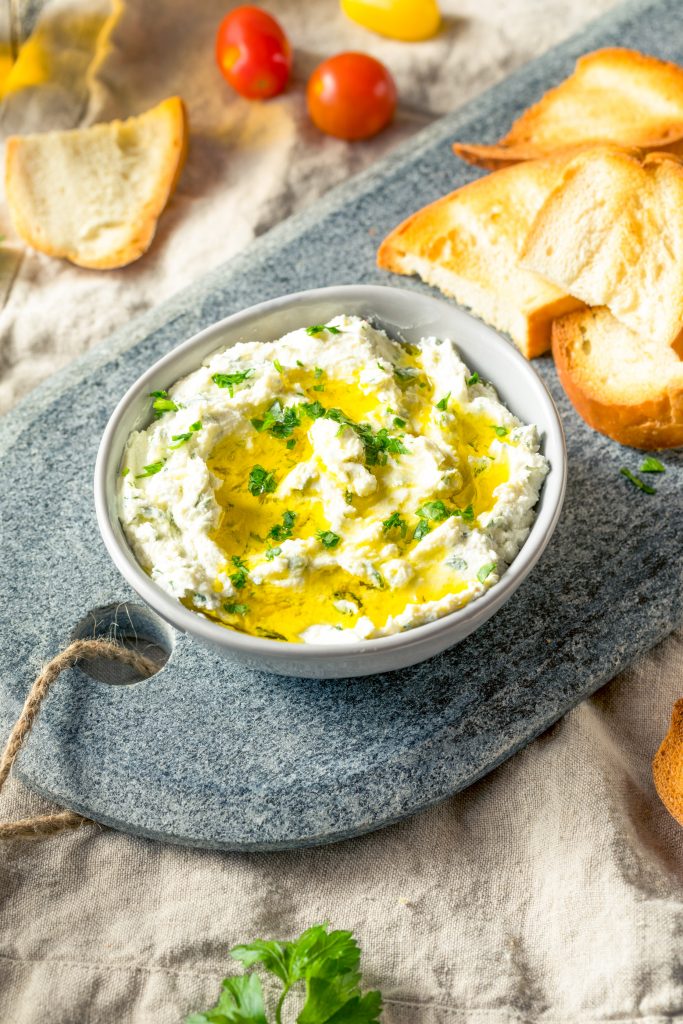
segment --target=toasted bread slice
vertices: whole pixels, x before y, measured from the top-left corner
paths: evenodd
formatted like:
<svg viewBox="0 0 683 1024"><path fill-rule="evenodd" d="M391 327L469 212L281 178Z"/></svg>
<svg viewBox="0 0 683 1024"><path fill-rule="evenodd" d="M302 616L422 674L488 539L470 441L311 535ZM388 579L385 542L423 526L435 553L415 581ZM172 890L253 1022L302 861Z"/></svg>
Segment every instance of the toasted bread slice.
<svg viewBox="0 0 683 1024"><path fill-rule="evenodd" d="M538 356L550 348L550 329L553 318L583 305L533 272L517 268L518 253L537 212L561 178L566 160L550 159L515 166L470 183L417 212L394 230L381 244L377 258L378 266L403 274L416 274L498 329L507 332L527 357Z"/></svg>
<svg viewBox="0 0 683 1024"><path fill-rule="evenodd" d="M667 733L653 760L653 776L656 790L668 811L683 826L683 698L674 704L671 723Z"/></svg>
<svg viewBox="0 0 683 1024"><path fill-rule="evenodd" d="M622 149L601 147L584 151L569 162L561 182L540 209L521 251L521 265L540 274L591 306L607 306L615 317L637 334L663 344L675 343L683 327L683 161L670 155L651 154L642 161Z"/></svg>
<svg viewBox="0 0 683 1024"><path fill-rule="evenodd" d="M610 142L627 147L683 153L683 68L629 49L609 48L592 52L579 59L574 72L558 86L546 93L539 102L525 111L502 140L491 146L455 142L453 149L461 158L476 165L493 169L523 160L535 159L561 150L598 142Z"/></svg>
<svg viewBox="0 0 683 1024"><path fill-rule="evenodd" d="M683 445L683 363L673 348L636 335L621 324L604 307L578 311L557 319L552 329L552 348L559 379L577 411L590 426L623 444L642 449L672 448Z"/></svg>
<svg viewBox="0 0 683 1024"><path fill-rule="evenodd" d="M34 248L53 256L63 257L80 266L101 269L121 267L139 258L151 244L158 220L180 175L187 148L187 129L183 101L173 96L140 116L81 129L11 137L6 142L6 194L14 226L21 237Z"/></svg>

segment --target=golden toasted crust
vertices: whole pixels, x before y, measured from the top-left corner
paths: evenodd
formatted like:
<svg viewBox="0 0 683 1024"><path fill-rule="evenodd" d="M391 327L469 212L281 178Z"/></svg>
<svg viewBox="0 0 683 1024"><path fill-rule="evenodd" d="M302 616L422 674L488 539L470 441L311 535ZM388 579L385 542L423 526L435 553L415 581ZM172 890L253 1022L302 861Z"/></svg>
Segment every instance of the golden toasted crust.
<svg viewBox="0 0 683 1024"><path fill-rule="evenodd" d="M674 704L670 727L662 743L653 760L652 771L656 790L665 807L678 822L683 826L683 698Z"/></svg>
<svg viewBox="0 0 683 1024"><path fill-rule="evenodd" d="M515 121L507 135L496 144L489 146L457 141L452 148L465 161L489 169L495 169L515 162L534 159L572 147L603 142L651 150L683 152L683 69L674 64L624 48L605 48L585 55L578 60L573 74L547 93Z"/></svg>
<svg viewBox="0 0 683 1024"><path fill-rule="evenodd" d="M650 450L683 446L683 364L677 369L675 355L663 349L659 358L656 350L646 353L646 347L642 341L616 321L606 309L586 309L556 319L552 328L552 351L559 379L567 395L579 414L594 429L625 445ZM630 371L627 377L623 369L626 365Z"/></svg>
<svg viewBox="0 0 683 1024"><path fill-rule="evenodd" d="M528 358L539 355L550 348L550 329L553 318L581 306L581 302L535 274L517 267L518 253L538 210L560 179L567 159L552 158L508 168L470 183L418 211L392 231L378 248L377 261L380 267L401 274L417 274L487 322L508 333Z"/></svg>
<svg viewBox="0 0 683 1024"><path fill-rule="evenodd" d="M167 121L168 128L167 143L162 172L155 183L153 193L143 206L136 205L131 214L131 230L124 245L96 258L84 255L76 244L66 247L54 244L41 230L41 225L32 217L21 196L30 170L23 159L24 136L9 137L6 144L5 182L7 200L14 226L17 232L28 245L49 255L67 259L76 265L91 269L113 269L122 267L137 259L147 251L155 234L158 219L176 186L185 162L188 144L187 116L183 101L178 97L170 97L140 117ZM136 119L132 118L127 121L111 121L112 128L133 123ZM85 138L88 128L78 130Z"/></svg>

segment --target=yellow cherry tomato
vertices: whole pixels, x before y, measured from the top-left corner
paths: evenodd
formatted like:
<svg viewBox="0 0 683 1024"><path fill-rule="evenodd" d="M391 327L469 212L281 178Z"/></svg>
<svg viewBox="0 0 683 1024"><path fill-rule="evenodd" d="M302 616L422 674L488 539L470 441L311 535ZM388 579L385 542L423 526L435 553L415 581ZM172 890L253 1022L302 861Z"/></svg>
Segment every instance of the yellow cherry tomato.
<svg viewBox="0 0 683 1024"><path fill-rule="evenodd" d="M365 27L381 35L404 41L418 41L427 39L435 35L440 26L441 18L437 0L341 0L341 8L348 17Z"/></svg>

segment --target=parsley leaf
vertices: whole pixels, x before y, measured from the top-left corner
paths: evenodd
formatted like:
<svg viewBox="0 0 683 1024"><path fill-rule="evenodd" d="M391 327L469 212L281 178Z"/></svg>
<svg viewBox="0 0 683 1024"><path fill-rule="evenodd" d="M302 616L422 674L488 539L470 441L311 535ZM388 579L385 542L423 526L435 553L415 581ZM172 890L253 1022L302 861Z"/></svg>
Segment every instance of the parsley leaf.
<svg viewBox="0 0 683 1024"><path fill-rule="evenodd" d="M320 379L324 374L324 370L321 368L316 366L314 369L314 375L315 379Z"/></svg>
<svg viewBox="0 0 683 1024"><path fill-rule="evenodd" d="M287 639L285 636L275 631L271 630L258 626L256 628L256 633L260 636L270 639L281 641L286 641Z"/></svg>
<svg viewBox="0 0 683 1024"><path fill-rule="evenodd" d="M161 460L150 464L145 465L142 472L136 475L136 479L144 477L149 477L154 475L162 469L165 463L165 460Z"/></svg>
<svg viewBox="0 0 683 1024"><path fill-rule="evenodd" d="M281 541L291 537L297 516L294 512L287 510L282 516L282 524L276 524L270 530L267 537L276 541Z"/></svg>
<svg viewBox="0 0 683 1024"><path fill-rule="evenodd" d="M393 425L399 428L405 428L407 424L407 421L401 417L395 416L393 420Z"/></svg>
<svg viewBox="0 0 683 1024"><path fill-rule="evenodd" d="M227 613L242 616L246 615L249 610L248 604L227 602L223 604L223 608Z"/></svg>
<svg viewBox="0 0 683 1024"><path fill-rule="evenodd" d="M273 547L268 546L265 553L266 560L271 561L276 557L281 554L281 547L277 546Z"/></svg>
<svg viewBox="0 0 683 1024"><path fill-rule="evenodd" d="M234 387L245 382L255 371L250 368L244 371L237 371L229 374L219 373L214 373L211 379L219 388L227 388L231 398L234 394Z"/></svg>
<svg viewBox="0 0 683 1024"><path fill-rule="evenodd" d="M405 537L407 529L407 524L404 519L400 516L399 512L395 511L385 520L382 523L383 532L387 532L394 529L399 529L402 537Z"/></svg>
<svg viewBox="0 0 683 1024"><path fill-rule="evenodd" d="M341 537L332 531L329 530L325 531L320 530L316 532L316 536L321 542L326 549L333 549L340 543Z"/></svg>
<svg viewBox="0 0 683 1024"><path fill-rule="evenodd" d="M334 326L322 325L314 325L306 328L306 333L310 336L315 336L323 332L327 332L334 335L342 333L341 329Z"/></svg>
<svg viewBox="0 0 683 1024"><path fill-rule="evenodd" d="M283 407L279 399L275 399L264 415L263 419L252 419L251 423L258 432L268 431L274 436L280 438L286 438L290 437L294 429L300 425L300 418L296 406Z"/></svg>
<svg viewBox="0 0 683 1024"><path fill-rule="evenodd" d="M509 433L508 429L504 426L500 425L496 425L493 429L498 437L505 437Z"/></svg>
<svg viewBox="0 0 683 1024"><path fill-rule="evenodd" d="M440 401L436 403L436 408L441 411L446 411L451 392L448 392Z"/></svg>
<svg viewBox="0 0 683 1024"><path fill-rule="evenodd" d="M304 411L306 415L312 419L316 419L324 417L327 409L317 400L311 403L304 403L300 406Z"/></svg>
<svg viewBox="0 0 683 1024"><path fill-rule="evenodd" d="M495 572L497 567L497 563L493 562L484 565L478 570L477 575L478 580L482 583L486 580L491 573Z"/></svg>
<svg viewBox="0 0 683 1024"><path fill-rule="evenodd" d="M472 386L480 381L480 375L476 371L467 379L466 384L468 387Z"/></svg>
<svg viewBox="0 0 683 1024"><path fill-rule="evenodd" d="M437 522L441 522L448 518L452 513L446 507L443 501L439 500L434 500L423 504L416 512L416 515L421 518Z"/></svg>
<svg viewBox="0 0 683 1024"><path fill-rule="evenodd" d="M249 491L252 495L257 496L274 492L277 486L274 473L259 465L255 465L250 472L248 486Z"/></svg>
<svg viewBox="0 0 683 1024"><path fill-rule="evenodd" d="M619 472L625 477L636 487L645 493L651 495L656 493L656 489L643 481L632 473L629 469L622 467Z"/></svg>
<svg viewBox="0 0 683 1024"><path fill-rule="evenodd" d="M265 1014L262 985L258 975L253 973L225 978L222 983L222 989L217 1005L204 1013L195 1013L186 1019L186 1024L268 1024Z"/></svg>
<svg viewBox="0 0 683 1024"><path fill-rule="evenodd" d="M201 421L197 421L191 425L188 432L184 432L178 435L172 436L171 440L176 443L169 446L172 449L177 449L187 442L192 436L192 434L197 432L202 429L202 425Z"/></svg>
<svg viewBox="0 0 683 1024"><path fill-rule="evenodd" d="M431 529L426 519L422 519L417 525L413 534L413 539L420 541L423 537L429 533Z"/></svg>
<svg viewBox="0 0 683 1024"><path fill-rule="evenodd" d="M172 411L177 411L179 407L173 400L168 397L167 391L163 390L157 390L150 393L150 397L155 399L152 406L156 418L161 417L165 412Z"/></svg>
<svg viewBox="0 0 683 1024"><path fill-rule="evenodd" d="M645 457L639 468L641 472L652 473L663 473L666 471L666 467L657 459L651 456Z"/></svg>
<svg viewBox="0 0 683 1024"><path fill-rule="evenodd" d="M279 360L277 358L273 360L273 365L276 370L281 375L284 371L282 366Z"/></svg>

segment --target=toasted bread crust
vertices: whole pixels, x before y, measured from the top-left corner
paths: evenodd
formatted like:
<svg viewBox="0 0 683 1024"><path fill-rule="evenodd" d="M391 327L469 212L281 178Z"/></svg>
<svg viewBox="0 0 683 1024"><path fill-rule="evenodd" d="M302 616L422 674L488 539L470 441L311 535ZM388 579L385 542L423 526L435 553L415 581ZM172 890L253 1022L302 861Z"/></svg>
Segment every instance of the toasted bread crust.
<svg viewBox="0 0 683 1024"><path fill-rule="evenodd" d="M683 826L683 698L674 703L670 727L653 760L652 766L654 783L658 794L664 805L674 818Z"/></svg>
<svg viewBox="0 0 683 1024"><path fill-rule="evenodd" d="M607 312L599 310L588 310L569 314L555 320L552 327L552 351L560 383L577 411L589 426L624 445L646 450L683 447L683 376L679 385L663 382L661 387L653 386L649 394L636 401L625 394L621 401L612 393L607 395L601 382L582 372L581 361L581 346L583 338L591 336L591 319Z"/></svg>
<svg viewBox="0 0 683 1024"><path fill-rule="evenodd" d="M18 187L23 172L22 161L22 136L13 136L7 139L5 173L6 195L13 224L20 237L31 247L48 255L66 259L78 266L89 269L116 269L135 261L147 251L155 235L158 219L166 205L178 181L186 159L188 144L187 115L181 97L170 97L142 116L152 116L167 120L170 130L163 175L156 182L154 193L146 203L135 211L136 226L125 245L97 259L86 257L76 248L65 249L52 244L39 230L39 226L26 215ZM112 125L117 126L126 122L114 121Z"/></svg>
<svg viewBox="0 0 683 1024"><path fill-rule="evenodd" d="M377 253L377 266L401 274L416 274L496 328L507 332L526 356L532 358L549 350L552 318L583 306L581 302L533 273L516 268L517 254L538 208L560 179L566 160L553 157L547 160L502 170L496 174L473 181L417 211L396 227L382 242Z"/></svg>
<svg viewBox="0 0 683 1024"><path fill-rule="evenodd" d="M491 146L457 141L453 146L455 153L465 161L487 169L495 169L521 161L535 159L579 146L609 141L619 145L634 146L647 150L668 150L679 153L683 151L683 99L678 105L680 109L670 116L656 115L643 104L633 109L633 117L624 121L623 108L630 100L629 90L625 89L625 96L613 95L613 90L607 87L602 92L599 108L593 108L599 119L600 128L591 128L590 115L586 116L582 127L574 130L569 144L562 137L565 123L556 110L561 100L579 102L582 94L595 97L597 90L590 82L590 76L603 70L611 72L617 83L620 75L629 85L635 76L646 78L651 89L658 92L663 104L673 97L683 97L683 69L677 65L629 49L614 47L594 51L579 58L572 74L525 111L514 123L506 136Z"/></svg>

